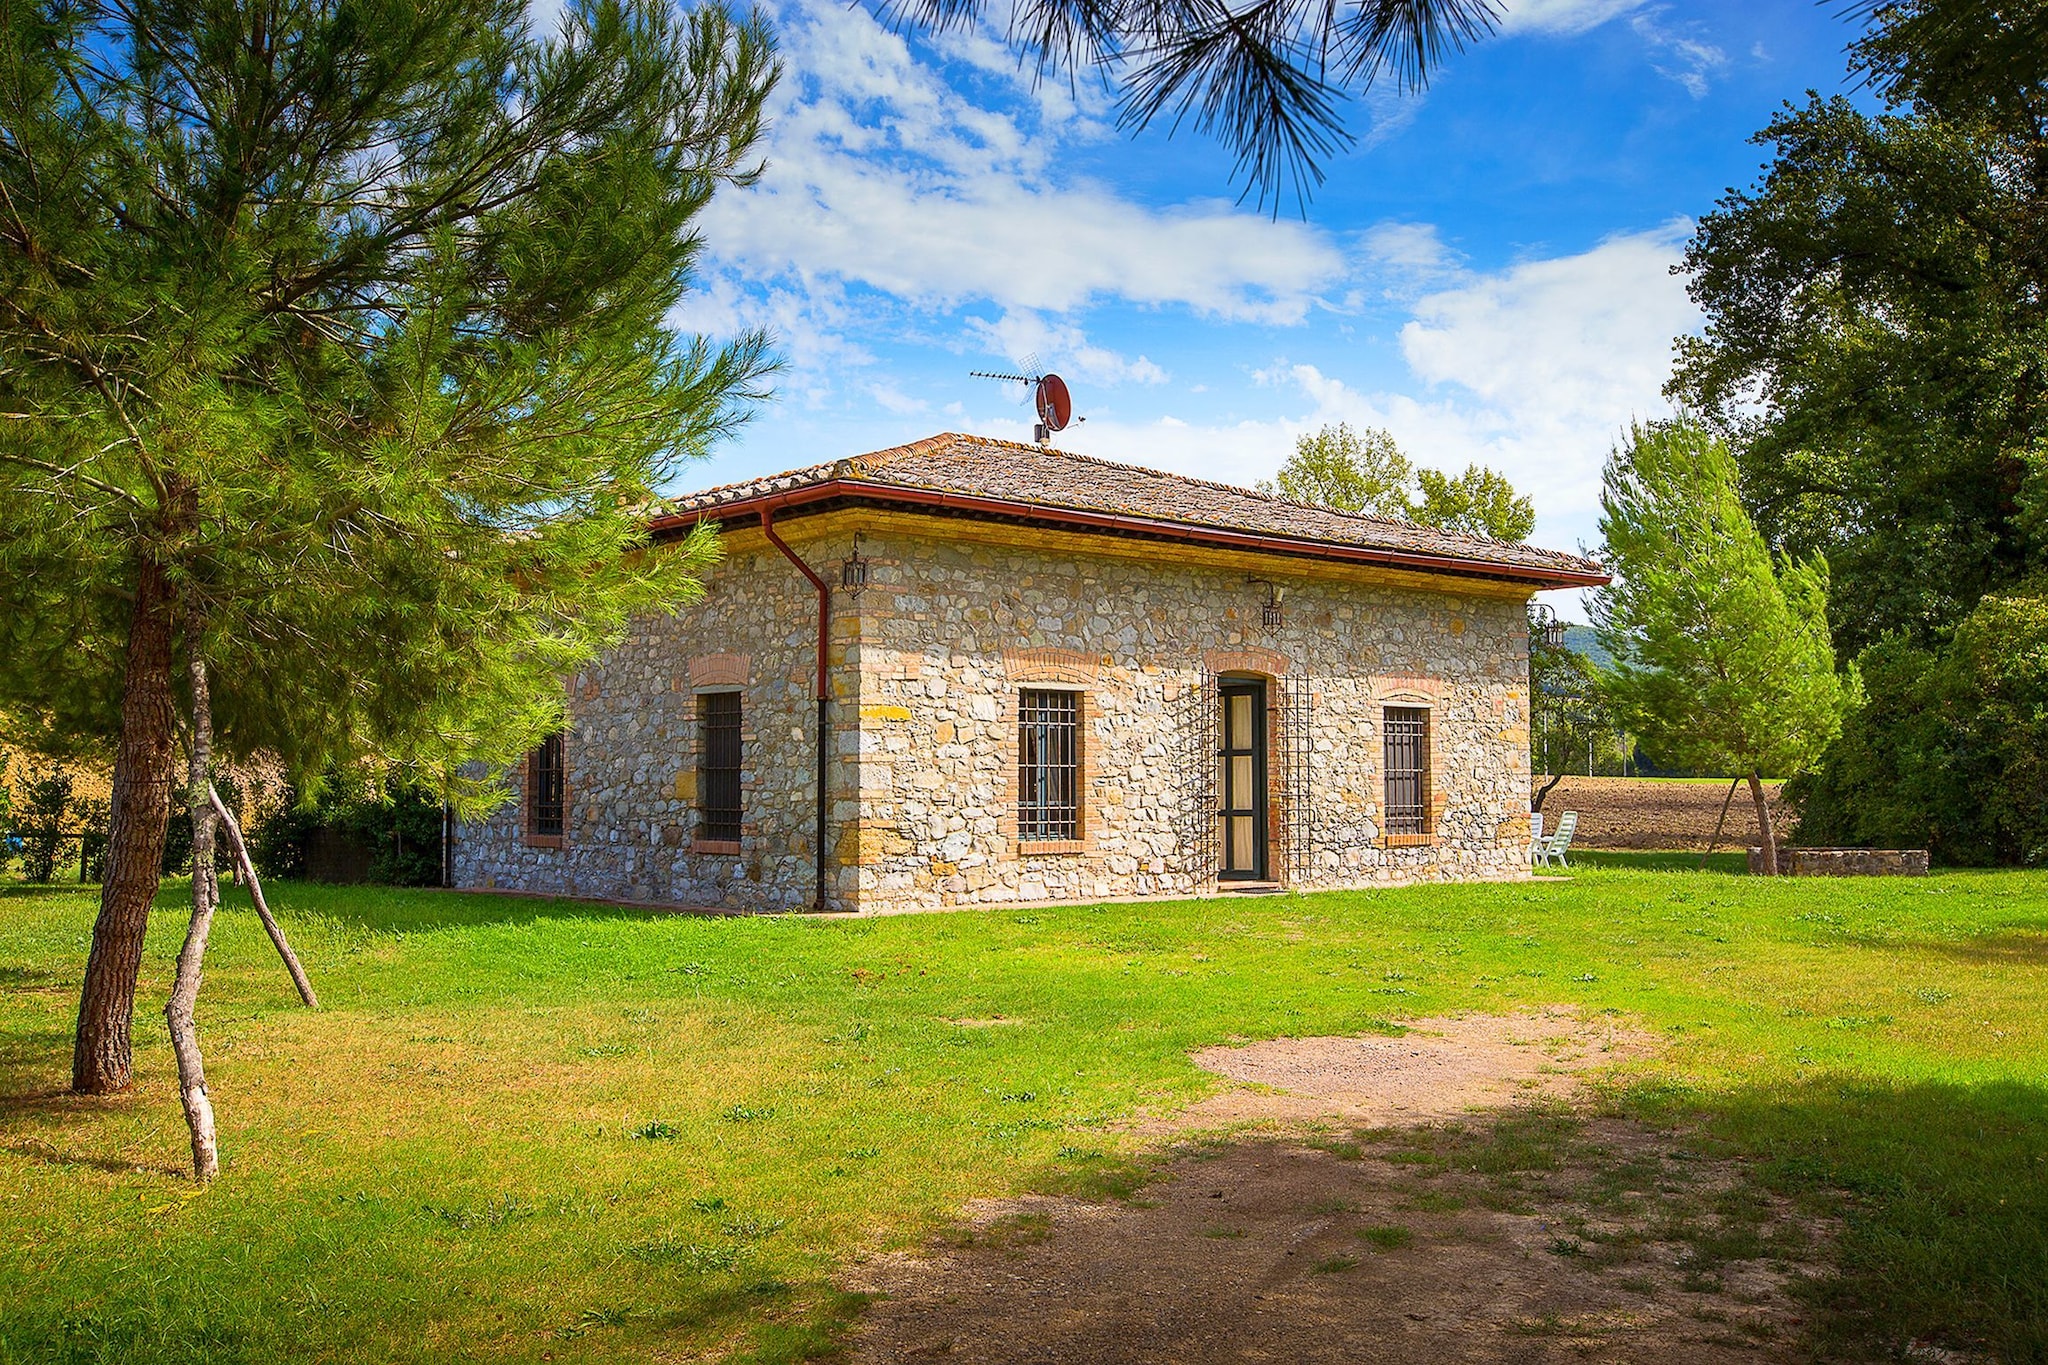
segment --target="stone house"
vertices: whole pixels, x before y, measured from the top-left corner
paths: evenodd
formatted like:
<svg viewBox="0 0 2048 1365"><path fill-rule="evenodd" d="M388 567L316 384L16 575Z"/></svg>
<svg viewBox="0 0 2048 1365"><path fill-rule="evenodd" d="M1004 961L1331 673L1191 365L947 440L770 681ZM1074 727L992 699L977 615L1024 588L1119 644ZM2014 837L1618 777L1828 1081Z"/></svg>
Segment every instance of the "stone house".
<svg viewBox="0 0 2048 1365"><path fill-rule="evenodd" d="M1529 702L1525 603L1535 590L1604 582L1599 566L1575 556L1343 513L1041 446L945 434L894 449L713 489L674 501L652 524L657 541L715 520L726 548L701 602L670 618L639 621L621 647L569 684L570 723L512 776L518 797L487 822L459 829L450 862L457 885L753 911L819 908L862 912L1528 875Z"/></svg>

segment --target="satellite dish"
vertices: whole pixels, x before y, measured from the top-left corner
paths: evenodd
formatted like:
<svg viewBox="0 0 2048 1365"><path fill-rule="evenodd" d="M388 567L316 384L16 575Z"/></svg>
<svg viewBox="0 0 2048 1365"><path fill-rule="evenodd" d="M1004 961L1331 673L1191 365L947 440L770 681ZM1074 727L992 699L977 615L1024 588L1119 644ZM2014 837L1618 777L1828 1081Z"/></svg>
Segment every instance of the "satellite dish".
<svg viewBox="0 0 2048 1365"><path fill-rule="evenodd" d="M1041 444L1047 443L1052 434L1062 431L1074 421L1071 395L1065 382L1056 374L1038 372L1036 358L1032 357L1025 362L1022 373L971 371L973 377L1020 383L1029 386L1038 417L1034 439Z"/></svg>
<svg viewBox="0 0 2048 1365"><path fill-rule="evenodd" d="M1050 434L1065 430L1072 418L1072 400L1068 389L1062 378L1056 374L1046 374L1038 379L1034 393L1036 409L1041 423Z"/></svg>

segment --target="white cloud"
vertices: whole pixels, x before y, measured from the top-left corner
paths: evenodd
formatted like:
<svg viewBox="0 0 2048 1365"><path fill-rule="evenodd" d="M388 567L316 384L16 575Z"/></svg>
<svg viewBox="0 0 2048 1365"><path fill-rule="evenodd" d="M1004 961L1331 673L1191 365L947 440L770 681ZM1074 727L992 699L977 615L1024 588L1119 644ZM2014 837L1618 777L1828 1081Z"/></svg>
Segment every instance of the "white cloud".
<svg viewBox="0 0 2048 1365"><path fill-rule="evenodd" d="M1132 360L1110 349L1092 343L1078 326L1049 319L1042 314L1026 310L1009 310L993 322L980 318L967 319L969 334L981 340L988 352L1020 365L1031 359L1044 368L1103 387L1127 384L1159 385L1170 381L1169 373L1142 354Z"/></svg>
<svg viewBox="0 0 2048 1365"><path fill-rule="evenodd" d="M1505 4L1500 26L1504 33L1527 32L1572 35L1588 31L1613 19L1640 9L1644 0L1511 0Z"/></svg>
<svg viewBox="0 0 2048 1365"><path fill-rule="evenodd" d="M1710 80L1727 69L1730 61L1723 49L1688 32L1667 29L1660 21L1660 10L1636 15L1631 21L1631 28L1655 51L1666 55L1670 61L1652 61L1652 68L1660 75L1677 83L1696 99L1704 98L1710 87ZM1697 25L1688 25L1689 29L1696 31Z"/></svg>
<svg viewBox="0 0 2048 1365"><path fill-rule="evenodd" d="M756 189L717 197L702 222L720 264L755 279L838 280L933 309L992 302L1006 309L1064 312L1103 302L1184 307L1219 320L1296 323L1345 270L1343 255L1326 235L1302 223L1274 221L1215 200L1155 209L1059 171L1055 148L1073 137L1108 133L1084 103L1038 96L1036 120L975 106L862 9L807 0L784 10L779 27L792 72L780 94L768 146L769 171ZM981 51L972 65L979 71L999 64L995 55Z"/></svg>
<svg viewBox="0 0 2048 1365"><path fill-rule="evenodd" d="M1414 383L1366 392L1320 365L1278 360L1249 374L1254 383L1299 395L1294 411L1275 419L1202 425L1162 420L1091 422L1063 443L1087 453L1245 485L1273 474L1300 435L1334 422L1386 428L1417 463L1454 471L1478 462L1502 471L1539 509L1536 542L1567 549L1596 544L1600 470L1606 457L1631 420L1668 414L1660 389L1669 372L1672 338L1698 326L1698 315L1671 269L1690 225L1675 223L1653 231L1619 236L1577 255L1522 263L1494 273L1464 273L1457 284L1417 299L1399 337ZM992 433L1025 431L1028 422L998 419L985 425Z"/></svg>

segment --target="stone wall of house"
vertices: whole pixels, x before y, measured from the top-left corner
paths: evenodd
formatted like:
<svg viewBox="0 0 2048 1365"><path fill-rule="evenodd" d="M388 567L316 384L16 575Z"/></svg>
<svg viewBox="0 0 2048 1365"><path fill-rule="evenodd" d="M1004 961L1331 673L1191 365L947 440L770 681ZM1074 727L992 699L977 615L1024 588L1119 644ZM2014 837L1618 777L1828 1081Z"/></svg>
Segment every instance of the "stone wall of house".
<svg viewBox="0 0 2048 1365"><path fill-rule="evenodd" d="M833 581L859 530L869 585L857 595L834 589L831 858L833 908L884 912L972 904L1204 893L1215 889L1213 793L1215 678L1250 675L1269 679L1272 875L1300 888L1525 876L1529 793L1525 613L1512 590L1376 577L1370 571L861 511L778 523L792 547ZM563 848L534 847L524 836L523 800L458 835L457 884L751 910L807 908L812 897L814 591L755 531L735 534L702 602L678 618L640 623L623 646L571 685L567 772L570 817ZM1018 692L1030 686L1081 692L1083 815L1078 840L1029 846L1016 837ZM724 687L743 691L745 820L739 852L700 849L696 836L697 692ZM1382 713L1388 705L1430 708L1430 835L1387 838L1382 827ZM1282 620L1269 628L1260 609L1279 588Z"/></svg>
<svg viewBox="0 0 2048 1365"><path fill-rule="evenodd" d="M567 816L560 848L526 837L525 771L510 774L515 798L487 821L458 829L453 861L455 885L751 911L807 909L813 901L816 592L756 530L728 536L726 557L709 574L704 600L675 617L637 621L626 641L588 671L570 680L564 762ZM739 849L705 848L698 839L699 693L741 691L744 815ZM829 656L848 702L834 707L834 747L853 753L856 725L842 643ZM797 552L813 560L824 553L792 526L786 538ZM837 765L835 800L852 790L852 772Z"/></svg>
<svg viewBox="0 0 2048 1365"><path fill-rule="evenodd" d="M868 533L870 586L859 600L861 824L840 839L848 856L858 850L858 905L888 911L977 903L1202 893L1214 889L1213 793L1214 731L1204 723L1217 675L1265 676L1270 700L1271 875L1301 888L1526 876L1529 790L1525 612L1520 596L1366 582L1367 574L1156 548L1091 553L1065 536L1058 547L932 540L900 521ZM1029 686L1083 693L1083 830L1070 845L1028 845L1016 838L1018 693ZM1431 834L1388 838L1383 830L1382 716L1388 705L1429 708ZM1307 763L1286 763L1288 724L1306 730ZM1262 609L1273 586L1281 589L1281 621L1268 629Z"/></svg>

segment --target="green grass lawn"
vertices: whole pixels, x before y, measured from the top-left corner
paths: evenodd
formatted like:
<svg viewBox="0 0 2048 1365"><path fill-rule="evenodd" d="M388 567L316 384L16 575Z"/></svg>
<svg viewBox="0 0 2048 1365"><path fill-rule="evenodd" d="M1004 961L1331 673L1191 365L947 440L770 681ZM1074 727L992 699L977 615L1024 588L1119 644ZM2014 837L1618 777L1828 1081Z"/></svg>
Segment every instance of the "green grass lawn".
<svg viewBox="0 0 2048 1365"><path fill-rule="evenodd" d="M1916 1339L1986 1349L2001 1361L2048 1360L2048 875L2003 873L1873 881L1782 881L1656 869L1609 857L1564 879L1513 885L845 920L683 918L524 899L285 885L272 894L327 1007L305 1012L239 892L218 921L199 1015L221 1127L224 1178L201 1192L182 1176L187 1150L160 1013L183 920L176 886L160 902L145 960L135 1093L107 1102L68 1098L69 1033L95 900L75 887L0 889L0 1361L190 1361L684 1358L727 1342L767 1360L822 1351L857 1305L830 1291L833 1269L857 1251L911 1244L944 1224L966 1199L1047 1187L1115 1189L1134 1176L1120 1119L1198 1098L1214 1085L1185 1054L1220 1039L1380 1030L1402 1017L1560 1002L1635 1018L1667 1043L1616 1081L1611 1103L1652 1120L1704 1125L1708 1139L1756 1157L1760 1182L1844 1214L1839 1271L1817 1294L1811 1349L1859 1360Z"/></svg>

